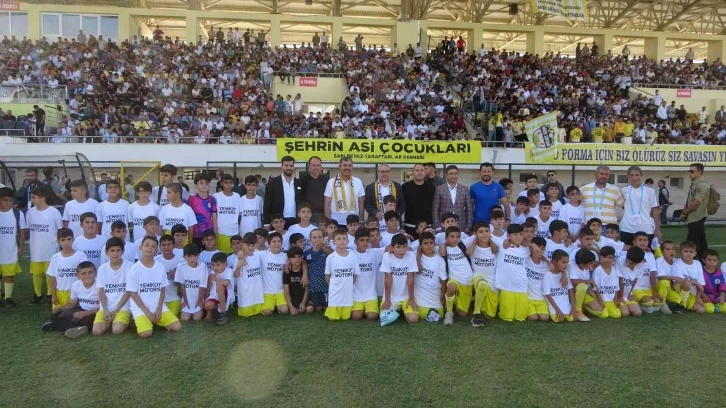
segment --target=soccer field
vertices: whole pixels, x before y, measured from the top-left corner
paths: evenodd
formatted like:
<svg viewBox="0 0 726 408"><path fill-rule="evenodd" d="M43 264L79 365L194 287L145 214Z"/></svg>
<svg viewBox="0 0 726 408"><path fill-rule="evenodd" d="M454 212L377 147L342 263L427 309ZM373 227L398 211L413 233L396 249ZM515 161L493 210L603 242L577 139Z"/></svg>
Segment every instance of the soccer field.
<svg viewBox="0 0 726 408"><path fill-rule="evenodd" d="M638 318L594 320L589 323L504 323L498 320L488 321L484 328L472 328L469 322L459 320L451 327L423 322L412 327L402 321L381 329L377 322L327 322L320 313L313 316L231 317L228 326L217 327L199 322L186 323L180 333L172 334L156 329L152 338L144 341L131 332L70 340L56 332L44 333L39 328L49 315L49 306L26 306L31 294L31 283L26 264L15 286L16 309L0 309L1 346L0 359L4 379L0 388L0 406L145 407L436 407L540 406L637 407L705 407L722 405L721 347L726 336L726 316L689 314L665 316L658 313ZM725 247L724 228L709 228L709 238L717 250ZM680 242L685 238L685 228L664 229L665 238Z"/></svg>

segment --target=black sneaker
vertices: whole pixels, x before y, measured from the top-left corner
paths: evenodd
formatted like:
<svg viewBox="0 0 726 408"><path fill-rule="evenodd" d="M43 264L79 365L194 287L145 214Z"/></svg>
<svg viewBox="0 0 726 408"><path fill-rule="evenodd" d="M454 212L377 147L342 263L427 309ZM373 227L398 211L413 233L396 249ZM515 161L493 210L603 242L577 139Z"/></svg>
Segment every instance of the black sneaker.
<svg viewBox="0 0 726 408"><path fill-rule="evenodd" d="M46 297L46 302L48 305L52 305L52 297L53 296L49 295L47 296Z"/></svg>
<svg viewBox="0 0 726 408"><path fill-rule="evenodd" d="M47 321L41 326L41 330L45 332L52 331L54 330L54 327L52 322L51 321Z"/></svg>
<svg viewBox="0 0 726 408"><path fill-rule="evenodd" d="M684 314L686 310L686 309L683 305L679 304L676 305L672 306L671 307L671 308L674 314Z"/></svg>
<svg viewBox="0 0 726 408"><path fill-rule="evenodd" d="M485 321L482 315L483 314L474 314L471 320L472 326L475 327L480 327L484 326Z"/></svg>
<svg viewBox="0 0 726 408"><path fill-rule="evenodd" d="M228 323L228 319L226 315L226 313L220 313L214 323L217 326L223 326L227 324Z"/></svg>
<svg viewBox="0 0 726 408"><path fill-rule="evenodd" d="M29 305L37 305L42 303L43 298L40 296L36 296L34 295L32 299L29 303Z"/></svg>
<svg viewBox="0 0 726 408"><path fill-rule="evenodd" d="M3 303L6 308L12 308L16 306L16 303L10 298L6 298Z"/></svg>

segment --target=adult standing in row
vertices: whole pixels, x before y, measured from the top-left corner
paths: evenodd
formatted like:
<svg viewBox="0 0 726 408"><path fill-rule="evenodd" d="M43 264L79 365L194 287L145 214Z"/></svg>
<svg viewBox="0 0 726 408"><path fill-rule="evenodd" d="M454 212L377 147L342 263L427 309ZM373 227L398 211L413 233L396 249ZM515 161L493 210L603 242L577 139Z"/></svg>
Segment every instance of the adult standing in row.
<svg viewBox="0 0 726 408"><path fill-rule="evenodd" d="M446 183L437 187L434 195L433 206L433 223L437 228L441 228L441 216L446 213L455 213L459 218L459 226L464 231L468 231L472 224L473 216L471 199L468 186L458 183L459 171L457 165L450 165L445 168L446 174Z"/></svg>
<svg viewBox="0 0 726 408"><path fill-rule="evenodd" d="M303 191L303 201L311 205L312 213L311 222L317 222L324 214L324 193L330 176L322 173L322 160L316 156L312 156L308 162L308 173L300 178Z"/></svg>
<svg viewBox="0 0 726 408"><path fill-rule="evenodd" d="M658 202L661 207L661 224L667 224L667 212L668 208L672 203L670 200L670 193L668 189L664 180L658 180L658 189L657 193L658 197Z"/></svg>
<svg viewBox="0 0 726 408"><path fill-rule="evenodd" d="M31 208L32 206L30 199L30 191L35 188L44 185L38 178L38 168L28 168L25 172L25 182L23 187L17 189L17 192L15 198L15 206L25 211Z"/></svg>
<svg viewBox="0 0 726 408"><path fill-rule="evenodd" d="M402 190L404 195L404 199L407 204L405 209L404 228L406 232L414 238L418 238L418 234L416 230L417 223L426 222L432 226L432 216L433 202L436 189L435 185L430 181L426 179L426 172L423 164L416 164L413 168L413 178L402 185Z"/></svg>
<svg viewBox="0 0 726 408"><path fill-rule="evenodd" d="M336 220L341 227L345 229L346 223L346 219L348 215L357 215L362 221L364 216L364 207L365 189L362 181L358 178L352 176L353 166L353 160L349 157L342 157L339 162L339 174L329 180L326 186L324 194L324 209L326 218Z"/></svg>
<svg viewBox="0 0 726 408"><path fill-rule="evenodd" d="M302 202L302 190L301 183L297 179L293 177L295 161L293 157L289 156L284 156L281 160L281 175L278 177L271 177L265 190L263 206L263 214L262 219L264 227L270 227L271 216L275 214L281 214L285 219L285 229L297 223L297 205Z"/></svg>
<svg viewBox="0 0 726 408"><path fill-rule="evenodd" d="M376 217L379 221L383 219L383 201L384 197L391 195L395 197L396 201L396 210L401 216L405 208L405 200L401 185L395 182L390 180L390 176L391 170L389 165L385 164L378 165L377 173L378 177L376 181L366 186L365 191L365 209L369 217Z"/></svg>
<svg viewBox="0 0 726 408"><path fill-rule="evenodd" d="M446 183L444 178L437 175L437 169L436 164L432 162L427 162L429 163L424 164L426 176L426 180L433 183L436 188Z"/></svg>
<svg viewBox="0 0 726 408"><path fill-rule="evenodd" d="M691 183L688 193L686 204L681 216L687 222L687 240L693 242L697 248L697 255L699 259L703 259L703 254L708 248L705 227L705 222L708 214L707 207L709 203L711 186L703 180L704 165L700 163L695 163L690 165L688 172Z"/></svg>
<svg viewBox="0 0 726 408"><path fill-rule="evenodd" d="M540 190L547 198L547 186L551 183L557 184L559 191L559 198L566 198L565 190L564 186L557 180L556 170L549 170L547 173L547 183L545 183L541 186Z"/></svg>
<svg viewBox="0 0 726 408"><path fill-rule="evenodd" d="M618 224L616 208L621 208L624 204L624 198L620 189L615 185L608 183L610 175L610 170L608 166L601 165L596 168L596 181L581 187L581 195L585 213L585 220L596 218L600 219L604 225L611 223Z"/></svg>
<svg viewBox="0 0 726 408"><path fill-rule="evenodd" d="M511 207L507 199L506 194L502 186L497 182L493 182L492 178L494 169L491 163L486 162L480 165L480 175L481 181L474 184L470 187L470 194L473 204L473 224L480 222L490 222L490 217L492 208L503 206L505 215L505 221L508 225L511 215Z"/></svg>
<svg viewBox="0 0 726 408"><path fill-rule="evenodd" d="M658 238L659 242L663 242L660 229L660 207L657 201L655 191L642 183L642 171L640 167L636 166L631 166L628 170L627 174L630 186L621 187L621 194L625 198L623 216L620 222L621 240L626 245L633 245L633 237L635 233L641 231L648 234L649 244L652 243L654 237Z"/></svg>

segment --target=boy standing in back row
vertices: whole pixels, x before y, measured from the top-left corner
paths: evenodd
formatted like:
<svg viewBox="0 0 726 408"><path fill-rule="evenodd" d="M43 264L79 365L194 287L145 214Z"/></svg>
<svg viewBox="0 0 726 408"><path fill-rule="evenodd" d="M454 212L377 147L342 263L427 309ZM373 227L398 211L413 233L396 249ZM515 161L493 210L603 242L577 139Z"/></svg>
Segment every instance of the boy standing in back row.
<svg viewBox="0 0 726 408"><path fill-rule="evenodd" d="M14 194L13 190L7 187L2 187L0 190L0 276L2 276L5 295L4 305L9 308L16 306L12 299L15 275L21 271L18 261L23 253L23 248L27 231L26 219L22 211L13 208L13 204Z"/></svg>
<svg viewBox="0 0 726 408"><path fill-rule="evenodd" d="M231 242L231 237L239 235L240 197L238 193L232 191L234 184L233 177L228 174L224 174L221 179L222 191L218 192L213 195L217 205L217 246L220 251L228 254L233 253Z"/></svg>
<svg viewBox="0 0 726 408"><path fill-rule="evenodd" d="M129 202L120 198L121 192L120 184L118 180L113 179L106 182L106 191L108 195L108 199L103 201L97 206L96 213L98 224L98 234L107 239L111 237L111 226L114 221L122 221L128 224L127 219ZM127 242L131 240L127 230L125 239Z"/></svg>
<svg viewBox="0 0 726 408"><path fill-rule="evenodd" d="M162 207L170 203L167 193L167 187L173 183L178 171L174 165L166 164L160 168L160 179L161 185L153 188L151 192L151 201L152 201ZM183 201L186 201L190 198L188 193L184 188L180 194Z"/></svg>
<svg viewBox="0 0 726 408"><path fill-rule="evenodd" d="M99 203L94 199L87 197L87 183L82 179L71 181L70 188L70 194L73 199L65 204L63 212L63 226L69 228L73 231L75 237L79 237L83 234L83 230L81 226L80 216L84 213L91 212L95 214Z"/></svg>
<svg viewBox="0 0 726 408"><path fill-rule="evenodd" d="M29 231L30 263L30 271L32 275L34 291L34 296L30 304L40 304L42 300L42 284L52 256L58 251L57 234L63 223L61 214L57 209L47 204L47 195L50 188L43 186L39 186L32 189L30 193L32 207L27 211L26 218ZM47 302L51 304L51 291L50 278L46 276L47 286Z"/></svg>

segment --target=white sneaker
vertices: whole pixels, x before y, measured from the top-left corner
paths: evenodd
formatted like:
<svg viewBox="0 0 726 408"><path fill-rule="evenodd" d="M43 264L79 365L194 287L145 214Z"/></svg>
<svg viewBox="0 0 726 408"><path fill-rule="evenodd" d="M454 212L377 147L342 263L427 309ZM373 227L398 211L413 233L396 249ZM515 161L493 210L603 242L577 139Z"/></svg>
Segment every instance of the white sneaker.
<svg viewBox="0 0 726 408"><path fill-rule="evenodd" d="M577 320L580 322L589 322L591 321L583 312L579 312L581 313L578 313Z"/></svg>
<svg viewBox="0 0 726 408"><path fill-rule="evenodd" d="M444 321L444 325L447 326L453 325L454 321L454 316L453 312L449 311L448 310L445 314Z"/></svg>
<svg viewBox="0 0 726 408"><path fill-rule="evenodd" d="M88 334L88 328L85 326L81 326L77 327L68 329L64 332L64 335L68 338L75 339L83 336L87 334Z"/></svg>
<svg viewBox="0 0 726 408"><path fill-rule="evenodd" d="M664 314L669 315L673 314L673 313L665 302L660 307L660 311Z"/></svg>

